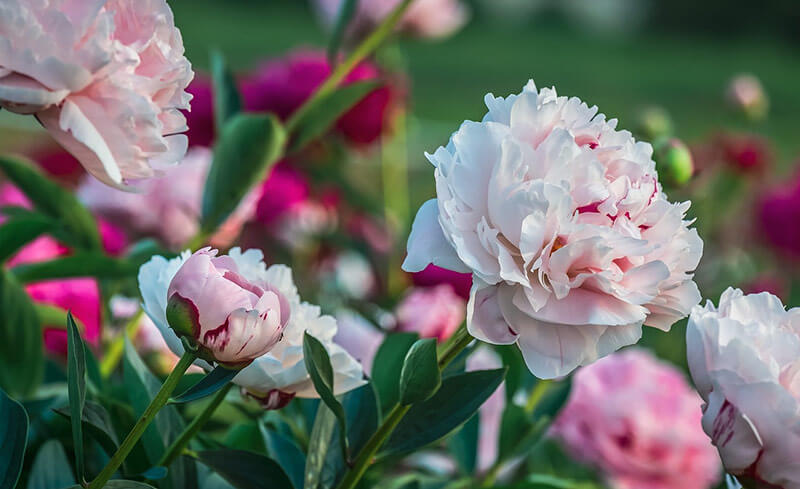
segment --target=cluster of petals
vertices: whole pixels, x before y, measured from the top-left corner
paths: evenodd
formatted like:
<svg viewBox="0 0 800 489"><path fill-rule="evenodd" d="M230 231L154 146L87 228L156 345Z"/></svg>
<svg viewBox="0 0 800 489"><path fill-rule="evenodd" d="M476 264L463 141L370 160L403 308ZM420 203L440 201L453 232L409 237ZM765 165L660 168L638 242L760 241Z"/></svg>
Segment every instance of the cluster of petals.
<svg viewBox="0 0 800 489"><path fill-rule="evenodd" d="M569 399L553 426L552 433L563 442L572 455L599 468L615 489L708 489L718 480L720 473L719 459L701 426L701 399L689 386L682 374L675 368L659 361L645 351L632 349L613 354L580 370L575 374Z"/></svg>
<svg viewBox="0 0 800 489"><path fill-rule="evenodd" d="M190 97L184 90L192 79L191 65L185 57L181 34L175 26L172 13L165 0L7 0L0 5L0 107L22 114L33 114L58 142L78 159L91 174L111 186L124 187L129 181L154 176L158 167L179 161L186 149L186 137L178 134L186 130L185 118L180 110L189 108Z"/></svg>
<svg viewBox="0 0 800 489"><path fill-rule="evenodd" d="M635 141L631 134L576 98L558 97L554 89L537 90L531 80L518 95L485 98L488 111L481 122L465 121L446 145L427 157L435 167L436 197L422 205L416 217L408 243L408 255L403 266L406 271L419 272L431 264L453 271L472 274L473 281L467 314L467 327L475 337L494 344L518 344L531 371L540 378L554 378L639 340L643 324L666 330L701 300L692 274L702 254L702 241L685 217L690 203L670 203L659 184L650 144Z"/></svg>
<svg viewBox="0 0 800 489"><path fill-rule="evenodd" d="M698 306L691 312L687 332L687 352L690 371L695 384L705 402L702 418L703 428L716 447L727 471L737 476L745 486L761 489L800 489L800 461L797 456L800 451L800 307L786 310L779 298L766 292L744 295L741 290L729 288L721 296L717 308L710 301L703 307Z"/></svg>

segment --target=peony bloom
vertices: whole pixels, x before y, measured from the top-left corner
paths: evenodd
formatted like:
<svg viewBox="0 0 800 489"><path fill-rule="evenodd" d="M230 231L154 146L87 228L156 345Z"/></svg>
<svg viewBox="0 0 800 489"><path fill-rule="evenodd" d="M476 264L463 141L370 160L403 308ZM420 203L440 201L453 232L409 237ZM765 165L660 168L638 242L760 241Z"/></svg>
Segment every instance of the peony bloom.
<svg viewBox="0 0 800 489"><path fill-rule="evenodd" d="M331 74L331 66L323 51L296 51L283 58L269 62L240 82L244 106L248 110L273 112L283 119L287 118L305 102L317 88ZM374 142L386 130L393 92L387 83L375 89L340 117L335 126L335 130L353 144L365 145ZM344 80L343 84L369 80L378 80L382 74L375 65L365 61L355 67Z"/></svg>
<svg viewBox="0 0 800 489"><path fill-rule="evenodd" d="M466 317L466 305L464 300L456 294L449 285L442 284L428 288L416 288L401 301L397 308L396 312L399 330L417 332L422 338L435 338L440 342L450 337L458 328Z"/></svg>
<svg viewBox="0 0 800 489"><path fill-rule="evenodd" d="M186 114L188 125L187 137L189 146L195 146L210 147L214 144L216 131L214 117L213 85L209 76L198 73L189 85L186 90L192 97L191 102L191 111Z"/></svg>
<svg viewBox="0 0 800 489"><path fill-rule="evenodd" d="M758 227L769 244L786 255L795 259L800 258L800 227L790 224L800 222L800 174L795 179L787 184L770 189L761 197L757 207Z"/></svg>
<svg viewBox="0 0 800 489"><path fill-rule="evenodd" d="M278 297L282 297L280 302L281 310L287 305L288 320L283 327L283 338L267 353L257 358L232 380L247 394L259 400L265 408L278 409L295 397L318 397L304 364L302 345L303 333L307 331L321 341L328 350L334 371L336 394L344 393L363 384L363 374L360 364L331 340L336 333L336 322L332 317L321 315L319 307L301 302L291 276L291 270L282 265L265 266L261 252L257 250L242 251L233 247L228 256L219 258L229 270L236 269L237 280L258 286L262 290L269 290ZM192 255L187 250L179 257L169 260L155 256L139 270L139 284L143 299L145 311L160 330L171 350L178 355L183 354L184 349L177 335L170 328L167 321L168 294L176 274ZM209 366L201 361L202 366Z"/></svg>
<svg viewBox="0 0 800 489"><path fill-rule="evenodd" d="M213 155L210 149L201 147L192 147L181 164L166 171L163 177L140 182L136 187L139 193L122 193L99 183L92 179L87 179L82 183L77 192L79 199L94 212L109 219L126 225L132 234L144 236L155 235L171 248L178 248L198 233L203 190ZM225 247L235 239L241 229L254 213L257 193L251 191L211 239L211 243L216 246Z"/></svg>
<svg viewBox="0 0 800 489"><path fill-rule="evenodd" d="M469 298L472 281L472 275L468 273L460 273L449 270L430 264L426 268L419 272L412 274L412 280L415 286L429 286L441 284L449 284L457 294L465 299Z"/></svg>
<svg viewBox="0 0 800 489"><path fill-rule="evenodd" d="M156 166L178 162L186 150L186 137L178 134L186 130L186 121L179 109L188 109L190 97L184 90L193 77L191 66L183 54L183 41L165 0L89 0L82 2L9 0L0 7L0 107L22 114L33 114L59 143L79 160L87 171L109 186L125 187L129 181L154 176Z"/></svg>
<svg viewBox="0 0 800 489"><path fill-rule="evenodd" d="M726 97L729 103L735 108L742 111L746 116L754 120L759 120L764 118L767 114L769 106L769 101L760 80L755 76L751 74L739 74L732 78L729 83L727 88Z"/></svg>
<svg viewBox="0 0 800 489"><path fill-rule="evenodd" d="M772 151L767 140L759 136L747 134L722 134L717 137L716 144L718 144L723 162L733 169L744 172L756 172L766 169L770 164L772 160Z"/></svg>
<svg viewBox="0 0 800 489"><path fill-rule="evenodd" d="M469 16L466 6L459 0L416 0L411 4L398 24L398 30L420 37L431 38L442 38L453 34L465 24ZM364 35L374 29L379 24L400 4L400 0L363 0L358 3L357 10L352 25L353 34L360 36ZM337 19L342 0L315 0L316 7L324 23L330 26L334 25Z"/></svg>
<svg viewBox="0 0 800 489"><path fill-rule="evenodd" d="M472 273L473 283L467 311L467 326L474 337L494 344L518 344L529 368L537 377L554 378L639 340L643 324L666 330L701 300L691 274L702 254L702 241L684 218L690 203L671 203L659 186L650 144L635 141L629 132L616 130L616 120L609 120L576 98L557 97L554 88L538 91L531 80L521 93L502 99L489 94L485 100L489 110L481 123L465 121L446 146L427 156L434 165L437 197L423 204L414 220L403 270L419 272L431 264L456 272Z"/></svg>
<svg viewBox="0 0 800 489"><path fill-rule="evenodd" d="M687 351L689 367L696 387L705 401L702 420L703 428L717 448L727 471L735 475L748 487L763 489L800 489L800 339L800 308L786 310L778 298L768 293L745 295L738 289L729 288L721 295L718 308L709 301L705 307L696 306L690 316L687 332Z"/></svg>
<svg viewBox="0 0 800 489"><path fill-rule="evenodd" d="M385 337L384 332L372 324L362 316L356 312L348 310L338 311L336 317L338 328L333 340L361 363L364 371L367 375L371 375L371 370L375 356Z"/></svg>
<svg viewBox="0 0 800 489"><path fill-rule="evenodd" d="M720 472L719 459L702 430L700 406L701 400L675 368L659 361L644 351L629 350L609 356L576 372L568 402L554 423L552 431L576 458L597 466L609 480L612 488L619 489L708 489L717 481Z"/></svg>

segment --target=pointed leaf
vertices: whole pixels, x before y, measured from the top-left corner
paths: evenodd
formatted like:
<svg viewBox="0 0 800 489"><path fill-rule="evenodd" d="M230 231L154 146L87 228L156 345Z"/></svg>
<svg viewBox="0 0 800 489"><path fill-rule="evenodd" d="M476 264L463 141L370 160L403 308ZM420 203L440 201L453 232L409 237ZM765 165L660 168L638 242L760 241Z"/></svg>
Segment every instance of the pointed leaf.
<svg viewBox="0 0 800 489"><path fill-rule="evenodd" d="M68 351L68 387L70 414L70 418L75 456L75 463L78 480L82 480L84 476L84 454L83 427L82 423L86 393L86 368L84 344L71 313L67 313Z"/></svg>
<svg viewBox="0 0 800 489"><path fill-rule="evenodd" d="M42 380L44 371L44 352L41 329L38 316L29 296L11 273L0 268L0 338L0 387L14 396L23 396L34 392Z"/></svg>
<svg viewBox="0 0 800 489"><path fill-rule="evenodd" d="M43 444L39 450L33 463L27 485L27 489L61 489L76 484L76 480L73 474L65 451L62 445L56 440L49 440Z"/></svg>
<svg viewBox="0 0 800 489"><path fill-rule="evenodd" d="M219 366L217 366L194 385L170 401L172 403L184 403L189 402L203 398L215 393L229 383L240 371Z"/></svg>
<svg viewBox="0 0 800 489"><path fill-rule="evenodd" d="M215 471L236 488L241 489L292 489L293 485L283 470L277 462L263 455L252 452L241 450L222 449L202 451L198 453L198 457L201 462Z"/></svg>
<svg viewBox="0 0 800 489"><path fill-rule="evenodd" d="M111 423L110 417L103 406L91 401L86 401L83 411L82 426L86 433L99 443L105 452L110 456L115 452L118 446L118 442L116 434ZM71 415L69 406L53 409L58 414L70 420L71 423Z"/></svg>
<svg viewBox="0 0 800 489"><path fill-rule="evenodd" d="M282 156L286 138L285 129L274 115L268 114L239 113L230 118L222 130L214 149L213 161L206 180L202 205L202 228L206 234L210 234L223 223L255 185L266 177L270 168Z"/></svg>
<svg viewBox="0 0 800 489"><path fill-rule="evenodd" d="M49 279L83 277L93 277L107 279L120 279L135 277L141 264L129 260L110 257L99 252L77 252L70 255L57 258L47 261L23 264L13 267L12 271L19 281L26 283Z"/></svg>
<svg viewBox="0 0 800 489"><path fill-rule="evenodd" d="M303 482L306 457L294 441L278 432L268 429L263 423L259 423L259 427L268 455L278 463L287 475L291 482L294 489L303 489Z"/></svg>
<svg viewBox="0 0 800 489"><path fill-rule="evenodd" d="M316 390L322 400L331 410L339 421L340 429L340 436L343 452L347 454L347 425L345 413L341 404L334 395L334 375L329 356L323 344L307 332L304 332L303 350L305 365Z"/></svg>
<svg viewBox="0 0 800 489"><path fill-rule="evenodd" d="M468 475L472 475L475 470L477 461L478 443L480 424L480 416L476 412L462 427L462 428L449 439L447 445L454 458L463 472Z"/></svg>
<svg viewBox="0 0 800 489"><path fill-rule="evenodd" d="M0 489L14 489L21 471L27 440L29 421L26 411L19 403L7 396L4 391L0 388L0 447L3 447L0 451Z"/></svg>
<svg viewBox="0 0 800 489"><path fill-rule="evenodd" d="M46 217L33 215L36 217L11 219L0 225L0 262L3 262L10 258L24 246L46 232L53 227L52 220Z"/></svg>
<svg viewBox="0 0 800 489"><path fill-rule="evenodd" d="M435 338L425 338L415 342L406 355L402 368L400 378L400 404L407 405L423 401L431 397L441 385L441 373L438 366L437 357L437 343Z"/></svg>
<svg viewBox="0 0 800 489"><path fill-rule="evenodd" d="M329 480L333 477L329 474L336 474L340 469L339 465L326 467L330 458L327 453L331 450L336 450L339 444L331 446L337 425L337 418L324 402L320 402L318 408L308 445L303 489L317 489L323 479ZM335 459L343 460L341 456Z"/></svg>
<svg viewBox="0 0 800 489"><path fill-rule="evenodd" d="M372 382L376 390L382 411L384 414L399 401L399 379L406 354L418 338L417 333L394 333L388 335L378 349L373 362L372 375Z"/></svg>
<svg viewBox="0 0 800 489"><path fill-rule="evenodd" d="M340 3L330 41L329 41L327 53L329 62L333 65L336 61L340 47L345 36L346 30L357 10L358 4L358 0L345 0Z"/></svg>
<svg viewBox="0 0 800 489"><path fill-rule="evenodd" d="M241 111L241 97L238 91L235 78L228 68L224 57L220 51L213 50L211 54L211 72L213 81L214 103L214 115L217 131L220 132L227 122L235 115Z"/></svg>

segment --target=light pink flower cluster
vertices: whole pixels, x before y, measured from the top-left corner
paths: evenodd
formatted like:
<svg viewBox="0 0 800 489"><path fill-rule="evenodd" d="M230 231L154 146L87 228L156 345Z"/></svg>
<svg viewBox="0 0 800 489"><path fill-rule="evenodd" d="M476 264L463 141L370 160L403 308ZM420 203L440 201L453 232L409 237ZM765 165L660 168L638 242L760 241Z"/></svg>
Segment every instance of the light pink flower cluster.
<svg viewBox="0 0 800 489"><path fill-rule="evenodd" d="M609 356L575 373L569 401L553 425L552 431L576 458L595 465L603 472L615 489L705 489L712 486L720 475L720 463L713 447L702 431L700 406L701 400L675 368L658 361L644 351L630 350Z"/></svg>
<svg viewBox="0 0 800 489"><path fill-rule="evenodd" d="M404 270L417 273L432 264L457 272L472 273L473 281L466 322L472 335L491 344L518 344L530 370L541 378L554 378L639 340L643 324L666 330L701 300L691 274L702 254L702 241L684 217L690 203L671 203L660 189L650 144L635 141L629 132L616 130L616 120L609 120L576 98L558 97L554 89L537 90L531 80L520 94L499 98L490 94L484 99L489 110L481 122L464 122L447 144L428 157L435 168L437 199L428 200L418 211L409 240Z"/></svg>
<svg viewBox="0 0 800 489"><path fill-rule="evenodd" d="M194 75L186 58L180 33L175 26L172 13L164 0L7 0L0 3L0 107L23 114L33 114L60 144L73 154L91 174L107 184L123 188L129 180L151 177L155 174L154 166L179 161L186 149L186 137L176 134L186 130L185 119L179 109L189 109L190 97L184 90Z"/></svg>
<svg viewBox="0 0 800 489"><path fill-rule="evenodd" d="M398 29L420 37L433 38L439 38L449 36L462 27L469 17L467 7L459 0L414 0L398 24ZM355 18L352 22L352 30L359 34L363 34L373 29L385 19L401 2L400 0L361 0L358 4ZM315 0L319 12L327 25L333 25L337 19L343 0Z"/></svg>
<svg viewBox="0 0 800 489"><path fill-rule="evenodd" d="M421 337L430 338L435 338L439 341L443 341L451 336L458 328L464 320L466 315L466 302L455 293L449 284L441 284L434 287L422 288L415 288L404 298L398 306L396 312L399 330L417 332Z"/></svg>
<svg viewBox="0 0 800 489"><path fill-rule="evenodd" d="M698 306L692 311L687 330L687 351L689 367L697 389L705 401L702 413L703 428L719 451L726 470L735 475L749 488L766 489L800 489L800 358L800 308L786 310L778 298L768 293L745 295L740 290L729 288L721 296L717 308L710 301L703 307Z"/></svg>

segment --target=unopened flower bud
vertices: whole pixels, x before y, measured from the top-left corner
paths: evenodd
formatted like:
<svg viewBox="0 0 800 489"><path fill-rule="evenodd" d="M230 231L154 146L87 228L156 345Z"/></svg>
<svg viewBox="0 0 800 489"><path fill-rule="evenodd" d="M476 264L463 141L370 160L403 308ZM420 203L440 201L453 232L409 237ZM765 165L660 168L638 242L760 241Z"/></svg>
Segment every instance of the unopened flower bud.
<svg viewBox="0 0 800 489"><path fill-rule="evenodd" d="M671 136L673 131L673 125L672 120L669 114L664 108L657 106L650 106L642 109L639 113L637 119L637 131L643 139L653 141L662 138L666 138Z"/></svg>
<svg viewBox="0 0 800 489"><path fill-rule="evenodd" d="M693 158L689 149L683 142L674 138L655 143L656 148L655 157L658 173L661 181L668 185L675 186L683 185L689 181L693 174L694 168Z"/></svg>
<svg viewBox="0 0 800 489"><path fill-rule="evenodd" d="M765 118L767 114L769 106L769 102L762 85L759 79L753 75L749 74L740 74L731 79L728 87L726 96L730 104L735 108L742 111L747 117L753 120L760 120Z"/></svg>

